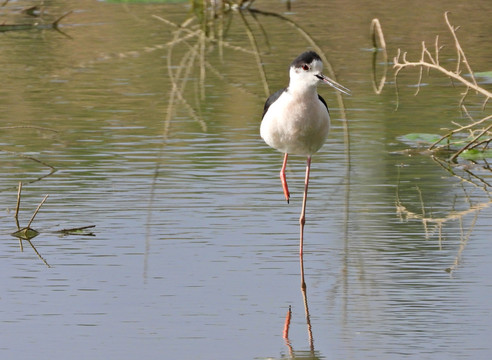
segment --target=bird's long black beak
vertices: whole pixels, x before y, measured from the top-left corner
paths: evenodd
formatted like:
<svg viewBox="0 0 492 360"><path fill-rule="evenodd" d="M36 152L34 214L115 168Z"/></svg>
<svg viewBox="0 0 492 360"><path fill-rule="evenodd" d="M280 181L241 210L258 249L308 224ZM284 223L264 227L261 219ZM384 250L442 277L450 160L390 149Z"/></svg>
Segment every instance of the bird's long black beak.
<svg viewBox="0 0 492 360"><path fill-rule="evenodd" d="M338 83L333 80L322 74L320 74L314 75L323 82L329 85L334 88L338 91L350 96L351 95L351 91L347 88Z"/></svg>

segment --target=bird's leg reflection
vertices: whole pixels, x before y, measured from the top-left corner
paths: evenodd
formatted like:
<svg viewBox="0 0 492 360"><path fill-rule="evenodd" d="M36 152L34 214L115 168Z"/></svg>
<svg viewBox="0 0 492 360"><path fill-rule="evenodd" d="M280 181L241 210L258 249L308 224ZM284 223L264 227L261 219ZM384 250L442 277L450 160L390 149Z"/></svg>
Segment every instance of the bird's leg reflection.
<svg viewBox="0 0 492 360"><path fill-rule="evenodd" d="M309 347L309 351L312 358L315 358L314 341L312 331L312 326L311 326L309 309L307 295L307 287L305 282L304 273L304 269L303 258L302 253L300 257L301 281L301 291L303 299L305 314L306 321L308 333ZM283 332L283 336L291 358L295 357L295 353L292 346L288 336L290 326L292 311L290 305L288 311L285 319Z"/></svg>
<svg viewBox="0 0 492 360"><path fill-rule="evenodd" d="M290 324L291 316L292 312L291 311L291 307L289 304L289 307L285 320L283 334L283 338L287 340L288 342L288 336Z"/></svg>
<svg viewBox="0 0 492 360"><path fill-rule="evenodd" d="M289 304L289 308L285 319L283 333L283 337L285 341L285 343L289 351L289 355L292 359L294 352L288 336L289 335L289 331L291 318L292 313L291 311L291 307Z"/></svg>
<svg viewBox="0 0 492 360"><path fill-rule="evenodd" d="M312 328L310 320L310 316L308 304L307 293L307 289L304 277L304 269L303 258L302 253L300 257L301 279L301 290L303 298L307 328L308 332L309 346L311 352L314 356L314 341L312 332Z"/></svg>

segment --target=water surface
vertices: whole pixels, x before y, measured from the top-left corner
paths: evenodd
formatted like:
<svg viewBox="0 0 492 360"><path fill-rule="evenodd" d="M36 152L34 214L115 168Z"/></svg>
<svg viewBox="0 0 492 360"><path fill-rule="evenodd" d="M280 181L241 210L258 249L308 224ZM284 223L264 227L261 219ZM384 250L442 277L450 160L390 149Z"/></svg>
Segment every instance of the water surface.
<svg viewBox="0 0 492 360"><path fill-rule="evenodd" d="M436 33L450 43L442 13L448 9L475 71L490 71L490 49L482 44L491 29L485 1L430 3L293 2L290 13L277 1L256 2L256 9L278 13L303 27L327 55L340 83L351 89L354 96L343 99L351 143L346 142L343 112L331 88L319 88L330 107L333 125L329 141L314 158L307 214L304 265L311 328L307 328L298 257L298 220L302 196L305 159L292 156L287 174L292 195L291 204L285 204L278 176L282 157L259 138L259 125L266 91L254 54L236 49L253 49L244 21L256 37L270 93L286 85L288 63L310 44L295 28L278 17L236 12L225 18L225 45L207 43L204 49L195 36L169 50L175 28L151 16L155 14L178 24L193 16L186 4L123 5L104 2L51 2L47 8L46 19L74 9L59 28L70 37L48 29L4 33L1 37L0 143L1 267L3 274L0 317L2 358L86 358L254 359L299 357L345 359L489 359L491 352L491 249L490 171L467 163L451 168L428 155L403 152L411 146L400 137L411 132L439 133L461 119L458 104L460 91L439 76L426 77L420 95L413 97L418 73L405 72L400 79L400 103L398 111L391 77L381 96L372 92L369 21L376 16L381 20L391 58L400 46L418 58L421 40L432 42ZM18 181L24 182L19 220L24 227L45 194L50 195L31 226L41 233L31 241L50 268L24 240L22 253L17 239L9 235L16 230L14 215ZM17 0L0 9L5 21L28 21L18 11L31 3ZM173 91L168 64L181 71L178 84L186 84L182 100ZM96 224L90 233L61 236L56 230ZM288 306L293 310L288 341L281 336ZM452 64L454 54L449 50L441 61ZM478 117L480 103L468 101Z"/></svg>

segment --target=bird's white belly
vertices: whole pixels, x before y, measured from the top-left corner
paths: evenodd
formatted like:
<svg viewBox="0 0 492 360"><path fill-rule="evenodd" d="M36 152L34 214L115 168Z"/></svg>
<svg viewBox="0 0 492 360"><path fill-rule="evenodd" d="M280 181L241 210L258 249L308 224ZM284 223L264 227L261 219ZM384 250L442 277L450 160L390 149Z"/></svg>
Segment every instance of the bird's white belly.
<svg viewBox="0 0 492 360"><path fill-rule="evenodd" d="M329 131L330 121L329 115L326 107L322 104L317 95L308 101L298 102L290 95L283 93L269 108L263 119L260 130L261 136L268 145L284 153L303 155L310 155L319 150L324 143Z"/></svg>

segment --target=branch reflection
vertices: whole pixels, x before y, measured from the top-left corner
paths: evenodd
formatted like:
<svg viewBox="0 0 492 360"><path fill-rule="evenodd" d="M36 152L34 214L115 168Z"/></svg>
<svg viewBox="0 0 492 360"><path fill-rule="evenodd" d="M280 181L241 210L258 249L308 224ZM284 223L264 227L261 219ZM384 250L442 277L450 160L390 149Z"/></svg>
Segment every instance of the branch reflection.
<svg viewBox="0 0 492 360"><path fill-rule="evenodd" d="M492 171L487 165L450 163L436 157L432 157L433 161L454 178L458 180L458 184L453 188L457 189L452 202L452 206L437 212L426 196L425 192L417 185L413 185L413 194L418 196L418 200L411 201L402 199L403 190L401 188L400 179L402 167L399 167L395 204L397 214L401 221L409 221L416 220L421 222L424 228L426 238L437 237L439 249L442 249L445 236L446 227L450 227L457 222L459 227L459 246L453 263L444 270L451 273L460 265L462 254L466 247L477 222L479 213L492 205L492 200L490 191L491 187L487 179ZM476 197L474 193L478 191L480 196ZM407 190L406 194L407 198L411 192ZM412 206L418 208L412 210Z"/></svg>

